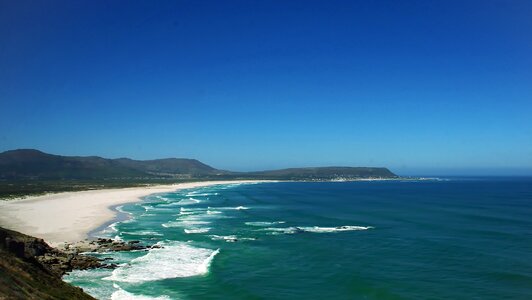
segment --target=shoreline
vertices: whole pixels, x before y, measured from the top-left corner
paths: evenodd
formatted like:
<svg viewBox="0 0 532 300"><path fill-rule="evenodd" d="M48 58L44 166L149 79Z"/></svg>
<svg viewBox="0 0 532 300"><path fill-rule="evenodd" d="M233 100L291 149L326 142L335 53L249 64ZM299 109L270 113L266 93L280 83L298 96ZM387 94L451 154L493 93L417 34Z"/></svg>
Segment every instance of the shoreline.
<svg viewBox="0 0 532 300"><path fill-rule="evenodd" d="M0 203L0 226L43 239L52 246L57 246L63 243L71 243L90 238L96 233L118 220L120 213L116 208L121 205L142 201L142 198L153 194L166 193L184 189L195 188L217 185L274 182L269 180L234 180L230 181L210 181L181 183L177 184L113 189L105 189L58 193L35 196L16 200L4 201Z"/></svg>
<svg viewBox="0 0 532 300"><path fill-rule="evenodd" d="M111 225L111 224L128 220L131 216L125 212L121 211L117 208L126 204L132 203L134 202L127 202L129 203L125 203L113 205L108 207L111 211L115 214L113 218L87 232L87 239L92 240L90 239L95 239L97 238L96 234L103 231L104 230ZM143 201L144 196L138 199L141 201Z"/></svg>

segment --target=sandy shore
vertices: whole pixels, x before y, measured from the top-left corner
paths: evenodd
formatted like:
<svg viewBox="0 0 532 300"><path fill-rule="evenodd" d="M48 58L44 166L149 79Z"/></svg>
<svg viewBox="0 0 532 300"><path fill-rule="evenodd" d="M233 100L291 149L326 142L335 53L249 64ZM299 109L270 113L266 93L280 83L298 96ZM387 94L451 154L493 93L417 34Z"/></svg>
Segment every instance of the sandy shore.
<svg viewBox="0 0 532 300"><path fill-rule="evenodd" d="M52 194L27 198L22 200L0 201L0 226L43 239L51 245L55 245L66 242L74 242L82 240L88 237L88 233L110 221L116 216L116 212L111 207L121 204L139 201L141 197L157 193L171 192L176 190L222 184L259 182L257 181L211 181L205 182L183 183L179 184L129 188L96 190Z"/></svg>

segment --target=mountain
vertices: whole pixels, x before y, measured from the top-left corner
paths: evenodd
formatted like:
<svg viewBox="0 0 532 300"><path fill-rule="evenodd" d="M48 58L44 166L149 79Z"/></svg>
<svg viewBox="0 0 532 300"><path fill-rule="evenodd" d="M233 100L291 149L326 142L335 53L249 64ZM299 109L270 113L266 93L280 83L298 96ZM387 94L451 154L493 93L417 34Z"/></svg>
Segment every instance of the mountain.
<svg viewBox="0 0 532 300"><path fill-rule="evenodd" d="M225 173L224 171L220 171L197 160L193 159L183 159L173 158L150 160L141 161L124 158L114 160L120 164L131 169L152 174L189 174L194 175L217 174Z"/></svg>
<svg viewBox="0 0 532 300"><path fill-rule="evenodd" d="M346 179L369 178L393 178L398 176L396 175L386 168L358 167L315 167L311 168L292 168L248 173L247 175L265 178L276 179L306 180L312 179L323 180Z"/></svg>
<svg viewBox="0 0 532 300"><path fill-rule="evenodd" d="M182 174L193 176L200 176L223 173L196 160L190 159L178 159L174 158L142 161L133 160L125 158L117 159L107 159L95 156L85 157L52 155L33 149L20 149L0 153L0 178L9 179L94 179L117 178L149 178Z"/></svg>
<svg viewBox="0 0 532 300"><path fill-rule="evenodd" d="M158 178L173 178L226 179L265 179L288 180L325 180L371 178L393 178L398 177L386 168L350 167L329 167L297 168L252 172L234 172L219 170L194 159L173 158L150 160L133 160L128 158L110 159L94 156L85 157L52 155L33 149L19 149L0 153L0 179L7 180L20 180L29 179L50 180L69 179L82 180L131 179L140 180Z"/></svg>

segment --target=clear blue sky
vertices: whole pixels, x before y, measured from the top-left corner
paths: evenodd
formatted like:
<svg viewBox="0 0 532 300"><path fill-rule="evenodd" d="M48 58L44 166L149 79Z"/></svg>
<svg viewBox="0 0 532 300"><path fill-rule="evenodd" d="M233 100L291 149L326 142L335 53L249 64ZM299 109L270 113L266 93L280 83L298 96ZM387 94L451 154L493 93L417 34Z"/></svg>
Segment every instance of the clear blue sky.
<svg viewBox="0 0 532 300"><path fill-rule="evenodd" d="M234 170L252 170L299 166L349 165L356 166L386 166L400 174L532 174L532 1L306 1L23 1L0 0L0 151L18 148L34 148L57 154L136 158L187 157L196 158L216 167Z"/></svg>

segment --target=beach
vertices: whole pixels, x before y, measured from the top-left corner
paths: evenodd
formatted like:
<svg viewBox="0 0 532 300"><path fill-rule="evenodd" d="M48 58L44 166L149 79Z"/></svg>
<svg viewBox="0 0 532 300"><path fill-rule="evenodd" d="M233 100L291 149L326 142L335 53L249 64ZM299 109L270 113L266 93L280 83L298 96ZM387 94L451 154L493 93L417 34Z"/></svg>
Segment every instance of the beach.
<svg viewBox="0 0 532 300"><path fill-rule="evenodd" d="M140 201L142 197L152 194L165 193L185 189L202 187L223 184L229 184L250 183L259 181L243 181L214 181L183 183L176 184L114 189L108 189L61 193L30 197L24 199L3 201L0 202L0 226L43 239L48 243L55 246L67 242L71 243L88 238L89 233L114 219L118 213L112 207L123 204Z"/></svg>

